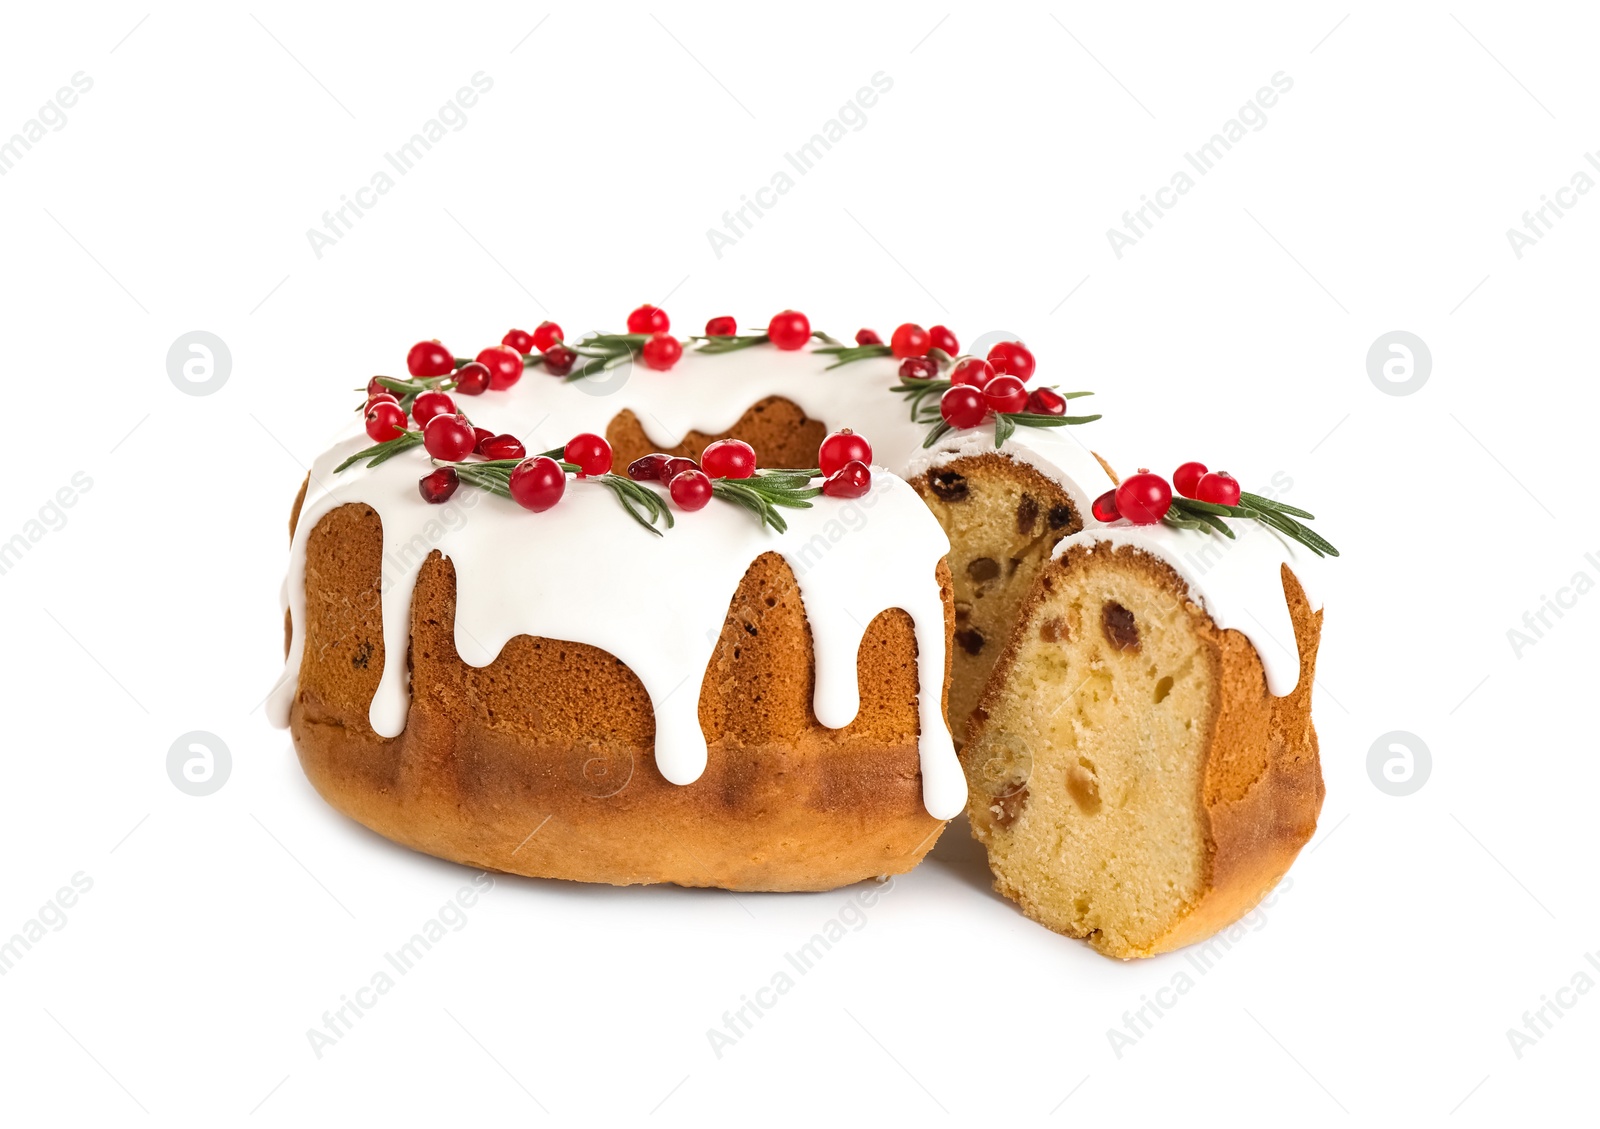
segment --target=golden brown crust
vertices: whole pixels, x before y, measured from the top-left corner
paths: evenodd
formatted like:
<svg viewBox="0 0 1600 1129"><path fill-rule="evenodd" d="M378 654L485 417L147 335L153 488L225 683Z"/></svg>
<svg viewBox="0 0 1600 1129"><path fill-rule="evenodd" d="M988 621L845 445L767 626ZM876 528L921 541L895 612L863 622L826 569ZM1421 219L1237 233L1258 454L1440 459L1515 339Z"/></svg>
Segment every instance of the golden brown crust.
<svg viewBox="0 0 1600 1129"><path fill-rule="evenodd" d="M649 439L641 422L631 410L623 410L609 423L605 435L613 449L616 467L619 472L631 461L656 451L698 460L706 445L717 440L734 436L752 445L759 454L761 467L798 469L815 467L819 447L827 432L827 426L821 421L809 418L792 400L775 396L759 401L746 410L730 429L719 433L689 432L676 447L658 447Z"/></svg>
<svg viewBox="0 0 1600 1129"><path fill-rule="evenodd" d="M858 656L862 710L845 730L826 730L811 713L813 670L808 629L795 577L781 557L769 552L752 563L733 599L700 693L700 721L710 747L706 772L687 787L670 784L657 771L652 754L654 726L650 699L632 672L612 655L583 644L518 636L488 668L469 667L454 652L454 567L436 551L423 563L413 597L410 657L413 694L407 728L398 738L382 739L369 727L368 707L386 660L380 621L382 540L378 516L365 505L345 505L324 516L307 539L307 637L290 726L303 767L315 787L338 810L397 842L447 859L511 873L617 884L664 882L745 890L820 890L910 868L929 850L943 826L924 809L918 753L917 654L910 616L893 608L871 621ZM950 630L950 573L941 562L938 573Z"/></svg>

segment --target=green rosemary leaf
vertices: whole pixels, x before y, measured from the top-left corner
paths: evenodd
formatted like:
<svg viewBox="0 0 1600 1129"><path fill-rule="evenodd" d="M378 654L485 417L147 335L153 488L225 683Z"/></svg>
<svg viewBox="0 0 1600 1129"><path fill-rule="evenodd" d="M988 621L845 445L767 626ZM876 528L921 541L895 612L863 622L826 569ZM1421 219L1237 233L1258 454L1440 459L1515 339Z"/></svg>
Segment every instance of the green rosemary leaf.
<svg viewBox="0 0 1600 1129"><path fill-rule="evenodd" d="M996 448L1001 447L1014 433L1017 425L1013 415L1004 413L997 413L994 418L994 444Z"/></svg>
<svg viewBox="0 0 1600 1129"><path fill-rule="evenodd" d="M1174 528L1189 529L1204 532L1210 530L1206 524L1197 519L1170 510L1162 517L1162 523Z"/></svg>
<svg viewBox="0 0 1600 1129"><path fill-rule="evenodd" d="M350 456L335 468L336 474L365 459L371 459L367 466L375 466L393 456L418 445L422 440L422 434L420 430L405 432L393 439L368 447Z"/></svg>
<svg viewBox="0 0 1600 1129"><path fill-rule="evenodd" d="M941 418L932 428L922 444L924 448L932 447L942 436L952 430L951 425Z"/></svg>
<svg viewBox="0 0 1600 1129"><path fill-rule="evenodd" d="M1232 507L1203 501L1178 495L1173 495L1172 504L1187 510L1223 516L1244 516L1237 513L1240 507Z"/></svg>
<svg viewBox="0 0 1600 1129"><path fill-rule="evenodd" d="M1257 509L1270 509L1297 518L1313 520L1315 516L1308 512L1280 502L1247 492L1241 492L1241 501Z"/></svg>

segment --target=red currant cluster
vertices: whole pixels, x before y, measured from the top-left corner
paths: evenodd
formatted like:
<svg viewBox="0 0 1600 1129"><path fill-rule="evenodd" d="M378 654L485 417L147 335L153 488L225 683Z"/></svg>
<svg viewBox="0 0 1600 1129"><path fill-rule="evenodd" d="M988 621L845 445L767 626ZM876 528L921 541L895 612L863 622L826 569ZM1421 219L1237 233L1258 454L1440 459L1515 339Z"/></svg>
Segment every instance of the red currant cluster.
<svg viewBox="0 0 1600 1129"><path fill-rule="evenodd" d="M1114 489L1098 497L1092 505L1093 516L1104 523L1123 518L1136 525L1157 524L1166 517L1173 504L1173 486L1160 476L1140 467L1138 473L1127 477ZM1172 481L1182 497L1216 506L1238 506L1242 489L1237 480L1225 471L1211 472L1200 462L1186 462L1175 470Z"/></svg>

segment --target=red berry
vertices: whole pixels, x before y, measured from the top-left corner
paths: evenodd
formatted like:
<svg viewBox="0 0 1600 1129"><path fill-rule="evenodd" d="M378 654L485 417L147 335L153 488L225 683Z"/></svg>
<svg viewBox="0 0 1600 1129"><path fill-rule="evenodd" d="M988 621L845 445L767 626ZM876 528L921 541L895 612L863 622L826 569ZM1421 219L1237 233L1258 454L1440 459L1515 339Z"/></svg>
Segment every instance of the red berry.
<svg viewBox="0 0 1600 1129"><path fill-rule="evenodd" d="M492 375L487 366L476 360L466 364L456 372L456 391L465 395L481 395L491 387Z"/></svg>
<svg viewBox="0 0 1600 1129"><path fill-rule="evenodd" d="M666 371L673 367L681 357L683 352L681 342L664 332L657 332L648 338L642 346L641 354L644 364L651 369Z"/></svg>
<svg viewBox="0 0 1600 1129"><path fill-rule="evenodd" d="M572 438L564 447L564 460L579 466L579 475L598 476L610 473L613 465L613 451L609 443L601 436L591 433L582 433Z"/></svg>
<svg viewBox="0 0 1600 1129"><path fill-rule="evenodd" d="M630 313L627 320L627 332L638 334L649 334L665 332L670 328L670 319L664 310L646 303Z"/></svg>
<svg viewBox="0 0 1600 1129"><path fill-rule="evenodd" d="M791 310L785 310L774 316L769 323L767 333L774 345L781 350L790 351L801 349L810 340L811 330L809 321L804 314Z"/></svg>
<svg viewBox="0 0 1600 1129"><path fill-rule="evenodd" d="M473 428L475 438L474 451L475 454L484 455L484 444L495 437L493 432L488 429L480 427Z"/></svg>
<svg viewBox="0 0 1600 1129"><path fill-rule="evenodd" d="M522 377L524 367L521 355L512 349L502 345L485 348L477 355L476 360L488 368L491 375L490 387L495 390L503 390L512 386Z"/></svg>
<svg viewBox="0 0 1600 1129"><path fill-rule="evenodd" d="M520 354L529 354L535 352L534 336L523 330L517 329L510 329L502 339L502 344L513 349Z"/></svg>
<svg viewBox="0 0 1600 1129"><path fill-rule="evenodd" d="M933 360L927 357L908 357L901 362L898 372L901 379L918 379L925 380L934 379L938 374L938 366Z"/></svg>
<svg viewBox="0 0 1600 1129"><path fill-rule="evenodd" d="M436 340L418 342L408 351L407 366L409 373L414 377L433 377L447 375L454 369L454 359L449 351Z"/></svg>
<svg viewBox="0 0 1600 1129"><path fill-rule="evenodd" d="M710 444L703 450L700 461L701 467L708 476L715 478L743 479L750 478L756 471L756 453L750 445L740 440L731 438L716 441Z"/></svg>
<svg viewBox="0 0 1600 1129"><path fill-rule="evenodd" d="M1026 408L1029 413L1060 416L1066 413L1066 400L1051 388L1038 388L1029 393Z"/></svg>
<svg viewBox="0 0 1600 1129"><path fill-rule="evenodd" d="M872 448L865 438L845 428L826 437L821 444L818 453L818 464L824 477L831 476L853 461L869 465L872 460Z"/></svg>
<svg viewBox="0 0 1600 1129"><path fill-rule="evenodd" d="M577 359L577 354L563 345L557 344L544 351L544 356L543 366L546 372L554 376L564 376L570 373Z"/></svg>
<svg viewBox="0 0 1600 1129"><path fill-rule="evenodd" d="M627 476L635 482L652 481L665 481L660 473L673 458L665 453L652 453L631 462L627 468Z"/></svg>
<svg viewBox="0 0 1600 1129"><path fill-rule="evenodd" d="M954 357L959 354L959 343L955 334L949 329L942 325L935 325L928 330L931 346L939 349L949 356Z"/></svg>
<svg viewBox="0 0 1600 1129"><path fill-rule="evenodd" d="M386 391L370 394L365 407L369 409L376 403L383 402L394 403L398 405L398 398L393 394Z"/></svg>
<svg viewBox="0 0 1600 1129"><path fill-rule="evenodd" d="M532 336L534 348L540 352L547 352L550 348L563 340L563 332L560 326L553 321L545 320L537 326Z"/></svg>
<svg viewBox="0 0 1600 1129"><path fill-rule="evenodd" d="M860 498L871 489L871 473L869 468L864 462L852 460L826 478L821 489L826 496L847 499Z"/></svg>
<svg viewBox="0 0 1600 1129"><path fill-rule="evenodd" d="M423 428L424 446L430 456L444 461L455 462L465 459L475 448L477 440L473 427L462 417L451 414L440 414L431 418Z"/></svg>
<svg viewBox="0 0 1600 1129"><path fill-rule="evenodd" d="M737 327L735 319L729 316L720 316L709 319L705 328L705 337L730 337L736 335Z"/></svg>
<svg viewBox="0 0 1600 1129"><path fill-rule="evenodd" d="M510 473L508 487L514 501L525 508L537 512L548 510L560 501L565 489L566 476L559 463L549 457L541 455L521 461Z"/></svg>
<svg viewBox="0 0 1600 1129"><path fill-rule="evenodd" d="M1096 498L1092 504L1091 511L1094 518L1099 521L1108 523L1118 520L1120 516L1117 506L1116 499L1117 490L1113 489L1108 491Z"/></svg>
<svg viewBox="0 0 1600 1129"><path fill-rule="evenodd" d="M1196 492L1200 479L1208 473L1208 469L1204 464L1192 461L1183 463L1175 470L1172 481L1173 485L1179 494L1192 498L1198 497Z"/></svg>
<svg viewBox="0 0 1600 1129"><path fill-rule="evenodd" d="M694 460L685 457L669 456L664 464L660 466L659 481L669 484L673 478L686 471L700 469Z"/></svg>
<svg viewBox="0 0 1600 1129"><path fill-rule="evenodd" d="M1033 354L1019 342L1002 342L993 347L987 356L997 373L1014 375L1024 382L1034 374L1036 363Z"/></svg>
<svg viewBox="0 0 1600 1129"><path fill-rule="evenodd" d="M983 421L988 412L988 406L981 391L969 385L956 385L945 391L941 398L940 409L942 418L954 428L973 428Z"/></svg>
<svg viewBox="0 0 1600 1129"><path fill-rule="evenodd" d="M691 512L700 510L708 504L712 496L712 480L702 471L695 469L688 469L677 474L670 480L669 489L672 500L680 509Z"/></svg>
<svg viewBox="0 0 1600 1129"><path fill-rule="evenodd" d="M925 356L930 345L929 333L920 326L912 323L905 323L896 328L891 338L891 349L894 356L902 359L915 356Z"/></svg>
<svg viewBox="0 0 1600 1129"><path fill-rule="evenodd" d="M983 388L983 395L989 407L997 412L1008 414L1020 412L1027 406L1028 393L1021 380L1011 375L998 375Z"/></svg>
<svg viewBox="0 0 1600 1129"><path fill-rule="evenodd" d="M383 385L380 377L376 376L371 379L366 387L366 391L369 397L382 393L389 393L390 389Z"/></svg>
<svg viewBox="0 0 1600 1129"><path fill-rule="evenodd" d="M1206 473L1199 481L1194 497L1200 501L1218 505L1233 506L1238 504L1242 492L1238 480L1224 471Z"/></svg>
<svg viewBox="0 0 1600 1129"><path fill-rule="evenodd" d="M987 386L996 376L996 372L989 362L979 358L968 356L957 361L951 369L950 379L954 385L968 385L981 389Z"/></svg>
<svg viewBox="0 0 1600 1129"><path fill-rule="evenodd" d="M500 434L481 439L475 447L476 452L491 460L520 460L526 457L525 445L514 436L509 434Z"/></svg>
<svg viewBox="0 0 1600 1129"><path fill-rule="evenodd" d="M418 426L425 427L430 420L441 414L455 414L456 406L453 400L448 394L437 391L426 391L417 395L412 405L412 416Z"/></svg>
<svg viewBox="0 0 1600 1129"><path fill-rule="evenodd" d="M368 407L365 416L365 429L369 437L379 443L388 441L395 438L406 430L406 414L397 404L384 401Z"/></svg>
<svg viewBox="0 0 1600 1129"><path fill-rule="evenodd" d="M459 477L454 467L440 467L419 479L419 491L424 500L431 504L440 504L448 500L456 491L459 485Z"/></svg>
<svg viewBox="0 0 1600 1129"><path fill-rule="evenodd" d="M1169 484L1161 476L1142 470L1124 479L1116 489L1115 496L1116 507L1120 515L1136 525L1154 524L1160 522L1171 506L1172 494Z"/></svg>
<svg viewBox="0 0 1600 1129"><path fill-rule="evenodd" d="M858 346L875 345L880 345L883 343L881 338L877 332L871 329L865 328L861 328L855 336L855 340Z"/></svg>

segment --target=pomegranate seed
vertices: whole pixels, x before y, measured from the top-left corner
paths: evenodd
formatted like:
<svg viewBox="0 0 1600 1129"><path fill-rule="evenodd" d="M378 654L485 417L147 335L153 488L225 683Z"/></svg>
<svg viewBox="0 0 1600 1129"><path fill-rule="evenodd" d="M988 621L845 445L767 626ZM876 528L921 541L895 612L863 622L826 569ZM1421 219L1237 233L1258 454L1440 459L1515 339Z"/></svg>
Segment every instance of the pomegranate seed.
<svg viewBox="0 0 1600 1129"><path fill-rule="evenodd" d="M1064 415L1066 410L1066 400L1059 394L1050 388L1038 388L1029 393L1026 408L1030 413L1057 416Z"/></svg>
<svg viewBox="0 0 1600 1129"><path fill-rule="evenodd" d="M1204 464L1192 461L1181 464L1174 472L1172 482L1178 493L1187 497L1196 498L1199 480L1208 473L1208 468Z"/></svg>
<svg viewBox="0 0 1600 1129"><path fill-rule="evenodd" d="M495 437L494 433L488 429L480 427L473 427L475 439L474 448L474 453L480 455L484 455L484 444Z"/></svg>
<svg viewBox="0 0 1600 1129"><path fill-rule="evenodd" d="M681 357L683 352L681 342L664 332L655 332L644 343L641 350L642 360L647 367L660 371L670 370Z"/></svg>
<svg viewBox="0 0 1600 1129"><path fill-rule="evenodd" d="M567 442L563 452L565 461L579 466L579 475L598 476L610 473L613 465L613 450L609 443L601 436L591 433L581 433Z"/></svg>
<svg viewBox="0 0 1600 1129"><path fill-rule="evenodd" d="M672 456L668 458L665 464L661 465L659 479L662 483L670 483L674 477L688 470L699 470L698 464L690 458Z"/></svg>
<svg viewBox="0 0 1600 1129"><path fill-rule="evenodd" d="M492 386L492 374L487 366L478 361L473 361L466 364L456 372L456 391L465 395L481 395Z"/></svg>
<svg viewBox="0 0 1600 1129"><path fill-rule="evenodd" d="M544 357L543 366L546 372L554 376L566 376L571 372L577 359L577 354L563 345L557 344L544 351Z"/></svg>
<svg viewBox="0 0 1600 1129"><path fill-rule="evenodd" d="M735 318L727 316L720 316L709 319L705 328L705 337L730 337L736 335L737 327Z"/></svg>
<svg viewBox="0 0 1600 1129"><path fill-rule="evenodd" d="M529 354L535 351L534 339L532 334L520 329L510 329L502 339L502 344L514 350L520 354Z"/></svg>
<svg viewBox="0 0 1600 1129"><path fill-rule="evenodd" d="M1020 412L1027 406L1028 393L1021 380L1011 375L998 375L983 387L983 395L989 407L997 412L1008 414Z"/></svg>
<svg viewBox="0 0 1600 1129"><path fill-rule="evenodd" d="M855 340L858 346L877 345L883 344L882 339L876 331L867 328L863 328L858 330L855 336Z"/></svg>
<svg viewBox="0 0 1600 1129"><path fill-rule="evenodd" d="M670 327L670 319L664 310L646 303L630 313L627 320L628 333L641 334L665 333Z"/></svg>
<svg viewBox="0 0 1600 1129"><path fill-rule="evenodd" d="M781 350L790 351L801 349L810 340L811 330L809 321L805 315L793 310L785 310L774 316L769 323L767 333L773 344Z"/></svg>
<svg viewBox="0 0 1600 1129"><path fill-rule="evenodd" d="M419 479L419 491L424 500L431 504L441 504L449 500L459 487L459 477L454 467L440 467Z"/></svg>
<svg viewBox="0 0 1600 1129"><path fill-rule="evenodd" d="M682 510L693 512L704 508L712 498L712 480L703 472L697 469L688 469L677 474L670 480L669 491L673 502Z"/></svg>
<svg viewBox="0 0 1600 1129"><path fill-rule="evenodd" d="M981 389L987 386L996 376L996 372L990 363L982 359L970 356L959 359L951 369L950 378L953 385L968 385Z"/></svg>
<svg viewBox="0 0 1600 1129"><path fill-rule="evenodd" d="M823 494L830 497L848 499L859 498L868 493L871 487L871 472L867 465L860 461L852 460L826 478L822 487Z"/></svg>
<svg viewBox="0 0 1600 1129"><path fill-rule="evenodd" d="M424 446L430 456L443 461L454 462L462 460L472 453L477 441L473 427L461 416L446 414L432 417L423 428Z"/></svg>
<svg viewBox="0 0 1600 1129"><path fill-rule="evenodd" d="M414 377L434 377L448 375L454 369L454 357L436 340L417 342L407 353L407 371Z"/></svg>
<svg viewBox="0 0 1600 1129"><path fill-rule="evenodd" d="M933 360L927 357L910 357L903 360L899 366L898 373L902 379L912 379L927 380L936 378L938 374L938 366Z"/></svg>
<svg viewBox="0 0 1600 1129"><path fill-rule="evenodd" d="M826 477L834 475L851 462L870 464L872 460L872 448L865 438L845 428L826 437L819 447L818 464L822 474Z"/></svg>
<svg viewBox="0 0 1600 1129"><path fill-rule="evenodd" d="M514 436L509 434L499 434L480 440L475 449L478 453L491 460L520 460L526 457L525 445Z"/></svg>
<svg viewBox="0 0 1600 1129"><path fill-rule="evenodd" d="M514 501L525 508L537 512L548 510L559 502L564 493L566 476L559 463L551 458L541 455L523 461L514 468L509 476L508 487Z"/></svg>
<svg viewBox="0 0 1600 1129"><path fill-rule="evenodd" d="M423 427L435 417L441 414L455 414L456 406L453 400L448 394L437 391L427 391L417 395L412 405L412 416L418 426Z"/></svg>
<svg viewBox="0 0 1600 1129"><path fill-rule="evenodd" d="M1238 504L1241 493L1240 484L1234 477L1224 471L1206 473L1198 482L1194 497L1200 501L1218 505L1234 506Z"/></svg>
<svg viewBox="0 0 1600 1129"><path fill-rule="evenodd" d="M1146 525L1159 523L1171 506L1172 494L1170 486L1162 477L1141 469L1121 482L1115 493L1116 508L1120 515L1136 525Z"/></svg>
<svg viewBox="0 0 1600 1129"><path fill-rule="evenodd" d="M1021 342L1002 342L993 347L987 356L997 373L1014 375L1024 382L1034 374L1036 365L1034 356Z"/></svg>
<svg viewBox="0 0 1600 1129"><path fill-rule="evenodd" d="M754 474L756 467L756 453L750 445L738 439L723 439L709 444L702 452L700 463L706 475L715 478L746 479Z"/></svg>
<svg viewBox="0 0 1600 1129"><path fill-rule="evenodd" d="M942 325L935 325L928 330L931 347L939 349L952 358L959 355L959 342L955 334L949 329Z"/></svg>
<svg viewBox="0 0 1600 1129"><path fill-rule="evenodd" d="M894 356L902 359L915 356L925 356L930 345L929 333L920 326L913 323L905 323L896 328L891 338L890 346Z"/></svg>
<svg viewBox="0 0 1600 1129"><path fill-rule="evenodd" d="M940 400L940 411L942 418L954 428L971 428L981 423L988 413L988 406L981 391L969 385L956 385L945 391Z"/></svg>
<svg viewBox="0 0 1600 1129"><path fill-rule="evenodd" d="M406 413L395 403L390 403L385 401L372 405L365 414L365 429L369 437L379 443L394 439L406 430Z"/></svg>
<svg viewBox="0 0 1600 1129"><path fill-rule="evenodd" d="M1091 510L1094 518L1099 521L1107 523L1117 521L1120 517L1116 502L1116 489L1112 489L1097 497L1092 504Z"/></svg>
<svg viewBox="0 0 1600 1129"><path fill-rule="evenodd" d="M524 367L521 355L511 348L502 345L485 348L477 355L476 360L488 368L491 375L490 387L495 390L504 390L515 384L522 376Z"/></svg>
<svg viewBox="0 0 1600 1129"><path fill-rule="evenodd" d="M563 332L560 326L552 321L544 320L535 330L532 336L534 347L538 352L547 352L550 348L563 340Z"/></svg>
<svg viewBox="0 0 1600 1129"><path fill-rule="evenodd" d="M627 468L627 476L635 482L654 481L665 481L660 473L672 460L672 456L662 453L652 453L631 462Z"/></svg>

